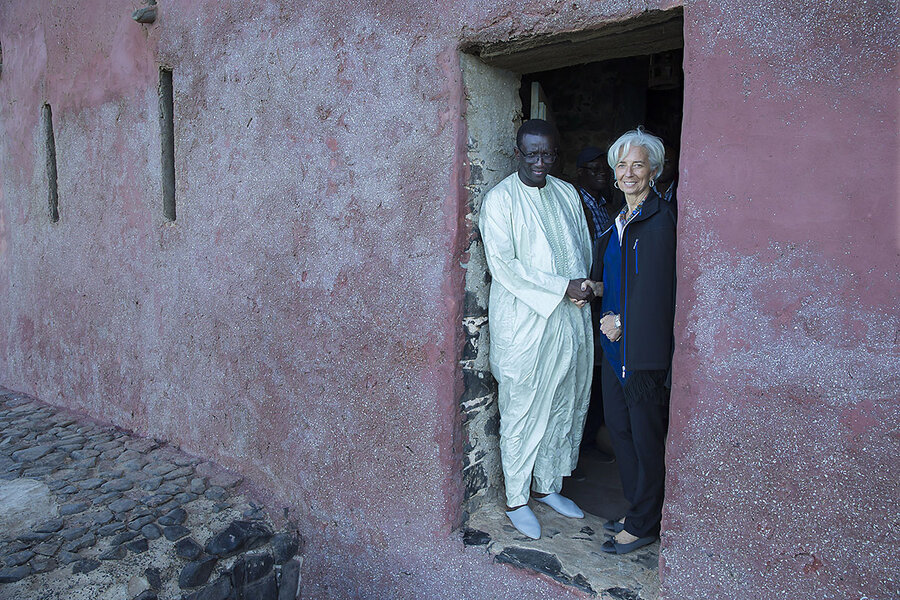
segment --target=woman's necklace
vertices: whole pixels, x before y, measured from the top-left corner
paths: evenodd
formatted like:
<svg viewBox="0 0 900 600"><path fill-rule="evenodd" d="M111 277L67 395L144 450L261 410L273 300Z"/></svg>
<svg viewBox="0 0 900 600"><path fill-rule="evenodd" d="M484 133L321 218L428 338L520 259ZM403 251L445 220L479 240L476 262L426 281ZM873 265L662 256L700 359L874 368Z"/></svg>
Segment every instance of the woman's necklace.
<svg viewBox="0 0 900 600"><path fill-rule="evenodd" d="M629 208L627 202L623 208L620 212L618 218L624 223L626 223L639 214L643 204L646 199L649 195L645 196L629 213Z"/></svg>

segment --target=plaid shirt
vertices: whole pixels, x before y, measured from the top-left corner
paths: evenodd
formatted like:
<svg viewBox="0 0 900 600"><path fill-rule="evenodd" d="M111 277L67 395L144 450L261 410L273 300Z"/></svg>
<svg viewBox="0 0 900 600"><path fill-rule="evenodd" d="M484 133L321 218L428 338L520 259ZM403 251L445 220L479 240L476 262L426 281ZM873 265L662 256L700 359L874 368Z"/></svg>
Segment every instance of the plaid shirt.
<svg viewBox="0 0 900 600"><path fill-rule="evenodd" d="M599 199L594 198L588 191L583 188L578 188L583 201L588 208L591 214L594 226L594 241L600 238L601 234L612 225L613 221L610 217L606 208L607 200L601 196Z"/></svg>
<svg viewBox="0 0 900 600"><path fill-rule="evenodd" d="M663 199L668 202L672 202L675 196L675 192L677 184L677 181L673 181L669 187L665 194L660 193L658 189L655 185L651 186L654 191Z"/></svg>

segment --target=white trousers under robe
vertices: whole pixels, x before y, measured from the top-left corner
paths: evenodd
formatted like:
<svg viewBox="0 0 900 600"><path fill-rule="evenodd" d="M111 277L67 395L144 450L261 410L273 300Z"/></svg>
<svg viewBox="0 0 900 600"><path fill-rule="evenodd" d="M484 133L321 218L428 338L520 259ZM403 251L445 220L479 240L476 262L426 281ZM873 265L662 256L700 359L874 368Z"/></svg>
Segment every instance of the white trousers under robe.
<svg viewBox="0 0 900 600"><path fill-rule="evenodd" d="M587 277L590 270L591 242L578 194L572 186L549 175L543 188L526 187L514 172L486 195L479 221L492 278L489 305L490 365L499 385L500 447L508 506L527 504L530 486L540 493L560 492L563 477L569 475L576 465L588 405L593 367L593 339L589 305L581 309L565 297L568 281Z"/></svg>

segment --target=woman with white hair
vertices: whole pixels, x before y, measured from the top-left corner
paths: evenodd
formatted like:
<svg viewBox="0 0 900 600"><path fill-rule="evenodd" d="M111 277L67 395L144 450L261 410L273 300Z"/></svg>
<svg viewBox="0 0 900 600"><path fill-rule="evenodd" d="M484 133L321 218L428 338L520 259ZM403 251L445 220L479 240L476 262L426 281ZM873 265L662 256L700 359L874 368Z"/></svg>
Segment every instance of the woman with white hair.
<svg viewBox="0 0 900 600"><path fill-rule="evenodd" d="M591 280L603 282L603 297L595 300L593 309L599 332L595 336L596 352L602 352L601 377L605 420L611 437L629 510L622 519L609 521L603 526L616 535L602 545L602 551L622 555L653 542L659 536L665 476L664 455L667 429L675 298L676 215L672 204L661 200L652 187L663 168L665 150L662 140L638 128L624 134L609 148L607 160L615 175L615 186L625 194L626 205L595 245Z"/></svg>

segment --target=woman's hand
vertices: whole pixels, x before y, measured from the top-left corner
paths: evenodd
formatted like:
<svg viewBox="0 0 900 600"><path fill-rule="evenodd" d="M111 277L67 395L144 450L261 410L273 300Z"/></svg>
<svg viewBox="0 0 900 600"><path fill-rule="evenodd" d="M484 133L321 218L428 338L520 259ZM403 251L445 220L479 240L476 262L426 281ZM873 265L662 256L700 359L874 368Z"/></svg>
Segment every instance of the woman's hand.
<svg viewBox="0 0 900 600"><path fill-rule="evenodd" d="M583 279L570 280L566 292L567 297L580 308L582 307L593 298L593 292L591 287L585 284L589 280L581 278Z"/></svg>
<svg viewBox="0 0 900 600"><path fill-rule="evenodd" d="M580 308L586 305L591 299L602 297L603 290L603 286L602 282L595 282L589 279L580 280L580 288L582 292L590 293L590 297L587 299L576 300L570 296L570 300Z"/></svg>
<svg viewBox="0 0 900 600"><path fill-rule="evenodd" d="M603 295L603 282L597 282L587 279L582 283L582 289L587 289L588 287L592 290L594 298L601 298Z"/></svg>
<svg viewBox="0 0 900 600"><path fill-rule="evenodd" d="M607 336L608 339L613 342L618 341L622 336L623 331L621 327L616 326L616 321L617 315L610 313L603 316L600 321L600 328L602 333Z"/></svg>

